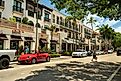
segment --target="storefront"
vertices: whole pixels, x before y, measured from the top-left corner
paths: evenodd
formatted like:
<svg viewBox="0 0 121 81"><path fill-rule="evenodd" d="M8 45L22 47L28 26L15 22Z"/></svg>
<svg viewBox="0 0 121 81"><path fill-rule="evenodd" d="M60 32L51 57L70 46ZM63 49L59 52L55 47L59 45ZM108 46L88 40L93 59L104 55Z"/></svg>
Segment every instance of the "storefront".
<svg viewBox="0 0 121 81"><path fill-rule="evenodd" d="M29 51L31 51L31 46L32 42L34 42L33 38L31 37L24 37L24 48L27 47L29 48Z"/></svg>
<svg viewBox="0 0 121 81"><path fill-rule="evenodd" d="M18 49L19 47L19 41L22 41L21 36L19 36L11 35L10 45L10 49Z"/></svg>
<svg viewBox="0 0 121 81"><path fill-rule="evenodd" d="M51 42L51 50L54 52L56 52L56 46L57 42L58 41L54 40L49 41Z"/></svg>
<svg viewBox="0 0 121 81"><path fill-rule="evenodd" d="M4 48L4 40L8 40L5 34L0 34L0 50L3 50Z"/></svg>
<svg viewBox="0 0 121 81"><path fill-rule="evenodd" d="M39 47L40 45L41 49L45 47L46 49L47 47L47 45L48 43L46 39L41 39L40 37L39 43Z"/></svg>
<svg viewBox="0 0 121 81"><path fill-rule="evenodd" d="M62 51L66 51L66 43L62 43Z"/></svg>

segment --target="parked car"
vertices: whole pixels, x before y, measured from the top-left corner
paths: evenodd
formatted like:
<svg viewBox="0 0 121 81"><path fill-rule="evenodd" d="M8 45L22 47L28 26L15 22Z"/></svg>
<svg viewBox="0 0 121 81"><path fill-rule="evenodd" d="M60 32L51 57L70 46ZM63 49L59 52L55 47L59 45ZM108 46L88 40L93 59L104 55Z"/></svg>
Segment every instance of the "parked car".
<svg viewBox="0 0 121 81"><path fill-rule="evenodd" d="M118 49L117 52L117 56L121 55L121 49Z"/></svg>
<svg viewBox="0 0 121 81"><path fill-rule="evenodd" d="M113 50L111 49L109 50L108 51L109 54L113 53Z"/></svg>
<svg viewBox="0 0 121 81"><path fill-rule="evenodd" d="M83 57L87 56L87 51L83 50L77 50L76 52L72 52L72 57Z"/></svg>
<svg viewBox="0 0 121 81"><path fill-rule="evenodd" d="M18 59L18 63L21 64L25 63L30 64L34 64L38 62L45 61L49 62L50 61L50 57L48 53L34 53L32 54L25 54L21 55Z"/></svg>
<svg viewBox="0 0 121 81"><path fill-rule="evenodd" d="M5 69L9 67L10 60L11 61L13 61L15 57L16 50L0 50L0 69Z"/></svg>
<svg viewBox="0 0 121 81"><path fill-rule="evenodd" d="M105 53L102 51L98 51L100 50L96 51L96 54L99 55Z"/></svg>

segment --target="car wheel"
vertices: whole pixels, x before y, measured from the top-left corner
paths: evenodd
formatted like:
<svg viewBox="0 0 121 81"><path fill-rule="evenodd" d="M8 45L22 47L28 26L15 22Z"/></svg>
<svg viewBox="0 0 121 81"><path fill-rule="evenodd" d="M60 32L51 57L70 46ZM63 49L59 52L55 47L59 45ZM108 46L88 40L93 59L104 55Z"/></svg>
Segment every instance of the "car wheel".
<svg viewBox="0 0 121 81"><path fill-rule="evenodd" d="M33 58L31 63L34 64L36 63L36 59L34 58Z"/></svg>
<svg viewBox="0 0 121 81"><path fill-rule="evenodd" d="M50 62L50 57L47 57L46 60L46 62Z"/></svg>
<svg viewBox="0 0 121 81"><path fill-rule="evenodd" d="M0 67L1 69L5 69L9 67L9 59L8 58L4 58L0 60Z"/></svg>

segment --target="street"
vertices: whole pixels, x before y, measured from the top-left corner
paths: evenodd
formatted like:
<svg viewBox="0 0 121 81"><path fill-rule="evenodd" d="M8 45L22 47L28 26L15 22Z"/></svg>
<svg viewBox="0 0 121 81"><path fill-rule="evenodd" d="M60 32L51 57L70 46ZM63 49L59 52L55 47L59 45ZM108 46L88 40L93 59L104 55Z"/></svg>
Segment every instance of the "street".
<svg viewBox="0 0 121 81"><path fill-rule="evenodd" d="M90 62L90 61L92 57L76 58L67 57L65 58L55 58L50 61L52 62L37 63L39 64L29 65L17 65L17 63L11 63L10 68L2 70L0 70L0 81L120 81L121 75L121 56L116 56L116 54L108 54L106 55L101 55L97 56L98 58L98 62Z"/></svg>

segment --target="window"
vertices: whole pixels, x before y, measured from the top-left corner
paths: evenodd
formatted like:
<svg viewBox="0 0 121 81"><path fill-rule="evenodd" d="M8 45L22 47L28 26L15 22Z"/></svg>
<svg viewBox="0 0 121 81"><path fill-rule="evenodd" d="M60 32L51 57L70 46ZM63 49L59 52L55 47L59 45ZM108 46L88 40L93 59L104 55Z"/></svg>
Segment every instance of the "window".
<svg viewBox="0 0 121 81"><path fill-rule="evenodd" d="M71 38L71 32L69 32L68 35L69 38Z"/></svg>
<svg viewBox="0 0 121 81"><path fill-rule="evenodd" d="M34 12L29 10L28 11L28 16L34 17Z"/></svg>
<svg viewBox="0 0 121 81"><path fill-rule="evenodd" d="M16 18L16 22L21 22L21 18L13 16Z"/></svg>
<svg viewBox="0 0 121 81"><path fill-rule="evenodd" d="M21 2L14 0L13 11L17 11L23 13L22 4Z"/></svg>
<svg viewBox="0 0 121 81"><path fill-rule="evenodd" d="M56 28L55 32L58 32L59 30L59 28Z"/></svg>
<svg viewBox="0 0 121 81"><path fill-rule="evenodd" d="M79 25L79 33L80 31L80 23Z"/></svg>
<svg viewBox="0 0 121 81"><path fill-rule="evenodd" d="M57 24L59 24L59 17L57 15Z"/></svg>
<svg viewBox="0 0 121 81"><path fill-rule="evenodd" d="M63 21L62 23L63 20L61 16L60 19L60 25L63 25Z"/></svg>
<svg viewBox="0 0 121 81"><path fill-rule="evenodd" d="M53 13L53 23L55 23L55 15Z"/></svg>
<svg viewBox="0 0 121 81"><path fill-rule="evenodd" d="M83 29L81 25L81 34L83 31Z"/></svg>
<svg viewBox="0 0 121 81"><path fill-rule="evenodd" d="M0 19L2 15L2 12L0 12Z"/></svg>
<svg viewBox="0 0 121 81"><path fill-rule="evenodd" d="M10 49L17 49L19 46L19 41L10 41Z"/></svg>
<svg viewBox="0 0 121 81"><path fill-rule="evenodd" d="M50 22L49 15L50 13L46 11L45 10L45 14L44 21Z"/></svg>
<svg viewBox="0 0 121 81"><path fill-rule="evenodd" d="M69 21L69 28L71 28L71 21Z"/></svg>
<svg viewBox="0 0 121 81"><path fill-rule="evenodd" d="M40 19L41 21L42 11L40 8L38 11L38 19ZM36 19L37 17L37 9L36 11Z"/></svg>
<svg viewBox="0 0 121 81"><path fill-rule="evenodd" d="M3 48L3 40L0 40L0 50L4 49Z"/></svg>
<svg viewBox="0 0 121 81"><path fill-rule="evenodd" d="M68 22L65 18L65 26L68 27Z"/></svg>

